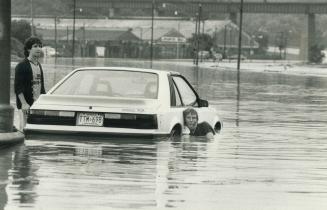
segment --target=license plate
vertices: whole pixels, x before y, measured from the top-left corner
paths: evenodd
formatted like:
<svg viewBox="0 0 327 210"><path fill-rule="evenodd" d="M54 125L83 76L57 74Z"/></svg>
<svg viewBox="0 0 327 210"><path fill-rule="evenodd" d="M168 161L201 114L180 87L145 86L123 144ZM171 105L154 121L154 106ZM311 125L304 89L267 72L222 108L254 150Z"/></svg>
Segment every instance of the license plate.
<svg viewBox="0 0 327 210"><path fill-rule="evenodd" d="M104 117L103 114L93 113L79 113L77 117L77 123L75 123L79 126L103 126Z"/></svg>

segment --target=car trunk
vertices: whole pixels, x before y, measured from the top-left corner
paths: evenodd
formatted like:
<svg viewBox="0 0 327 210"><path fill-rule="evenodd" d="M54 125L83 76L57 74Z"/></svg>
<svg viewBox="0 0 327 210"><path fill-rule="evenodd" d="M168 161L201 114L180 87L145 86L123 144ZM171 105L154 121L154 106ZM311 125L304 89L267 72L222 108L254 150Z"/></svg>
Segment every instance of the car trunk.
<svg viewBox="0 0 327 210"><path fill-rule="evenodd" d="M55 95L41 95L37 102L33 105L32 109L42 109L59 110L86 111L96 110L97 111L105 111L133 113L152 112L156 111L160 106L157 99L149 99L127 98L112 97L90 96L77 96Z"/></svg>
<svg viewBox="0 0 327 210"><path fill-rule="evenodd" d="M100 125L93 124L90 126L97 126L121 128L150 129L154 129L158 128L156 112L159 106L157 100L147 99L119 98L80 96L46 95L42 95L36 103L31 108L31 113L29 116L28 123L32 124L55 125L59 125L74 126L79 125L80 119L93 118L101 117ZM64 116L62 111L73 112L72 116Z"/></svg>

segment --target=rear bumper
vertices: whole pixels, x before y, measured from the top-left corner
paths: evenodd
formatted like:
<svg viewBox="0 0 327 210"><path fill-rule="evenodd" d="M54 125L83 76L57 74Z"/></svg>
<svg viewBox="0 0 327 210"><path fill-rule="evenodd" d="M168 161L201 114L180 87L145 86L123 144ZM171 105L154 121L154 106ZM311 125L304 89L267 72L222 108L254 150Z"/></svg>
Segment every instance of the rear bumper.
<svg viewBox="0 0 327 210"><path fill-rule="evenodd" d="M135 129L113 128L101 127L79 126L63 126L47 125L27 124L24 130L27 139L31 139L38 136L51 135L55 135L64 137L67 136L75 136L79 138L83 138L96 137L100 138L115 137L122 137L153 138L160 137L169 136L169 133L161 132L156 129Z"/></svg>

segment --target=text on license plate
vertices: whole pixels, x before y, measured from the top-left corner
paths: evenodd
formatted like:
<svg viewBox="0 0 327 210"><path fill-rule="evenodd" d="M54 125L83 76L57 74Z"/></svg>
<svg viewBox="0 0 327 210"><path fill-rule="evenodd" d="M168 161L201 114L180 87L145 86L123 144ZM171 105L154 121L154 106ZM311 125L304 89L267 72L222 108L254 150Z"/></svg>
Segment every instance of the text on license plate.
<svg viewBox="0 0 327 210"><path fill-rule="evenodd" d="M93 113L79 113L77 116L77 125L88 126L103 126L103 123L104 119L103 114Z"/></svg>

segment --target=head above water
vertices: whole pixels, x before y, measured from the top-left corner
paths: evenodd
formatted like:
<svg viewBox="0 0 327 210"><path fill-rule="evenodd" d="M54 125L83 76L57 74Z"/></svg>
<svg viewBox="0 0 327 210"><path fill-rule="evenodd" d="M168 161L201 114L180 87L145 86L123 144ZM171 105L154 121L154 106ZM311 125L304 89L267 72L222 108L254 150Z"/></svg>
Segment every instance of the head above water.
<svg viewBox="0 0 327 210"><path fill-rule="evenodd" d="M183 111L183 116L185 121L186 116L190 114L195 115L196 115L196 116L198 120L198 114L196 110L190 107L188 108Z"/></svg>
<svg viewBox="0 0 327 210"><path fill-rule="evenodd" d="M187 108L187 109L183 111L184 125L188 127L191 130L195 130L197 126L198 122L198 114L196 110L192 108Z"/></svg>
<svg viewBox="0 0 327 210"><path fill-rule="evenodd" d="M29 53L33 45L36 44L40 45L42 48L42 43L40 39L36 37L31 37L27 39L26 40L24 44L24 53L25 57L28 57L29 55Z"/></svg>

